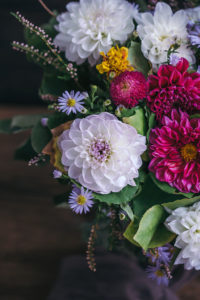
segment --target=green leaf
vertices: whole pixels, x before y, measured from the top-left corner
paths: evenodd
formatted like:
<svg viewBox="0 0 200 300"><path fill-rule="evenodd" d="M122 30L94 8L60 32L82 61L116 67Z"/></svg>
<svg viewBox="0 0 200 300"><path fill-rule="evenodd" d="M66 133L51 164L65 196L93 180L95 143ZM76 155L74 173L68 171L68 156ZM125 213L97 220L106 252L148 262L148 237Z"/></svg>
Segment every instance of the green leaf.
<svg viewBox="0 0 200 300"><path fill-rule="evenodd" d="M126 229L123 235L125 238L133 244L139 247L141 246L134 240L134 237L138 229L138 224L135 220L131 222Z"/></svg>
<svg viewBox="0 0 200 300"><path fill-rule="evenodd" d="M149 140L150 133L152 129L153 128L154 128L156 124L156 117L154 113L151 113L149 117L148 126L147 136L146 134L147 138L148 142Z"/></svg>
<svg viewBox="0 0 200 300"><path fill-rule="evenodd" d="M200 118L200 114L193 114L195 115L191 115L190 118L191 119L199 119Z"/></svg>
<svg viewBox="0 0 200 300"><path fill-rule="evenodd" d="M182 195L175 195L164 192L155 185L150 176L147 176L146 180L143 186L141 193L134 198L133 205L133 209L134 215L138 216L140 219L146 211L147 210L153 206L159 204L161 204L174 201L182 198Z"/></svg>
<svg viewBox="0 0 200 300"><path fill-rule="evenodd" d="M48 119L47 126L48 124L49 129L52 129L72 119L74 117L72 116L67 116L66 113L56 112L55 113L49 116Z"/></svg>
<svg viewBox="0 0 200 300"><path fill-rule="evenodd" d="M49 94L56 96L61 96L63 92L67 89L67 81L62 80L58 78L58 74L54 73L44 72L42 81L41 86L39 92L40 95L44 95Z"/></svg>
<svg viewBox="0 0 200 300"><path fill-rule="evenodd" d="M169 208L167 209L173 210L177 208L191 205L198 201L200 201L200 195L197 196L189 199L187 198L178 200L171 202L161 204L163 205L163 207Z"/></svg>
<svg viewBox="0 0 200 300"><path fill-rule="evenodd" d="M185 193L179 192L176 190L177 189L170 186L170 185L165 182L161 182L157 180L154 174L150 172L150 176L154 183L162 190L167 193L172 194L179 195L183 195L187 197L188 198L192 198L194 195L194 193Z"/></svg>
<svg viewBox="0 0 200 300"><path fill-rule="evenodd" d="M18 115L14 117L13 118L11 124L11 128L14 129L25 129L25 130L33 127L40 121L42 117L46 117L45 116L44 114L37 114L35 115Z"/></svg>
<svg viewBox="0 0 200 300"><path fill-rule="evenodd" d="M146 12L148 10L147 3L146 2L148 1L142 0L135 0L134 2L139 5L139 11L142 12Z"/></svg>
<svg viewBox="0 0 200 300"><path fill-rule="evenodd" d="M7 134L12 132L11 127L11 119L3 119L5 120L0 120L0 133L5 133Z"/></svg>
<svg viewBox="0 0 200 300"><path fill-rule="evenodd" d="M164 224L160 224L152 238L151 242L150 242L148 247L151 248L161 247L172 241L176 236L175 234L166 229L165 225Z"/></svg>
<svg viewBox="0 0 200 300"><path fill-rule="evenodd" d="M133 67L138 71L142 72L145 76L147 76L150 69L150 66L147 60L142 53L141 48L141 44L136 42L133 42L132 40L128 53L128 59Z"/></svg>
<svg viewBox="0 0 200 300"><path fill-rule="evenodd" d="M33 150L31 142L31 139L30 138L26 141L20 146L16 149L15 153L14 158L18 160L23 160L28 161L36 155L37 153Z"/></svg>
<svg viewBox="0 0 200 300"><path fill-rule="evenodd" d="M135 107L130 109L124 108L123 107L121 111L120 109L120 116L121 118L130 117L134 115L135 114L135 110L136 108Z"/></svg>
<svg viewBox="0 0 200 300"><path fill-rule="evenodd" d="M43 127L41 124L41 122L38 122L33 129L31 135L31 141L33 149L38 153L42 153L41 152L43 149L48 143L51 140L52 136L51 132L50 131L47 127Z"/></svg>
<svg viewBox="0 0 200 300"><path fill-rule="evenodd" d="M139 134L144 135L145 137L147 129L147 124L144 111L141 107L137 107L137 109L135 109L135 113L133 115L129 117L125 117L122 119L124 123L128 124L135 128Z"/></svg>
<svg viewBox="0 0 200 300"><path fill-rule="evenodd" d="M134 237L134 240L146 251L149 247L150 243L158 228L160 224L164 221L166 217L166 213L164 209L161 205L155 205L145 212L145 213L140 221L138 230Z"/></svg>
<svg viewBox="0 0 200 300"><path fill-rule="evenodd" d="M108 204L108 205L115 204L119 204L117 205L124 204L125 204L132 200L138 189L138 185L133 187L133 186L128 185L119 192L118 193L102 194L93 193L94 198L100 201L100 202L104 202Z"/></svg>
<svg viewBox="0 0 200 300"><path fill-rule="evenodd" d="M124 210L127 214L131 221L135 220L134 219L134 215L133 212L131 208L128 204L122 204L120 205L123 211Z"/></svg>
<svg viewBox="0 0 200 300"><path fill-rule="evenodd" d="M54 196L53 200L55 205L58 207L63 207L67 208L69 207L68 203L68 199L69 193L65 193L58 195Z"/></svg>

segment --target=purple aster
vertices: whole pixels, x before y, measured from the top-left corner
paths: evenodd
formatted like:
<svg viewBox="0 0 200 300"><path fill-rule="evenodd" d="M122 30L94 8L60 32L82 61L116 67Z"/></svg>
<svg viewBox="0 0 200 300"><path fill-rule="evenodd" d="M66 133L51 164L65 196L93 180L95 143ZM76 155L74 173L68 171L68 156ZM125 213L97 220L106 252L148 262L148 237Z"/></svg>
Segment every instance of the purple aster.
<svg viewBox="0 0 200 300"><path fill-rule="evenodd" d="M150 258L152 263L162 263L166 265L168 265L173 256L172 253L171 249L172 247L171 245L167 245L165 246L156 248L149 251L146 254L147 257Z"/></svg>
<svg viewBox="0 0 200 300"><path fill-rule="evenodd" d="M84 104L84 101L81 101L86 98L86 94L84 93L77 92L71 91L70 93L67 91L65 91L62 96L58 98L58 102L59 110L66 113L68 116L71 112L75 113L80 112L85 108L81 105Z"/></svg>
<svg viewBox="0 0 200 300"><path fill-rule="evenodd" d="M155 265L157 266L148 266L146 270L147 273L149 278L153 279L154 281L155 279L158 285L163 285L168 286L169 282L169 279L168 278L165 270L161 268L159 264Z"/></svg>
<svg viewBox="0 0 200 300"><path fill-rule="evenodd" d="M193 46L198 46L196 47L200 48L200 21L196 22L193 26L188 26L188 30L189 34L188 36L190 41Z"/></svg>
<svg viewBox="0 0 200 300"><path fill-rule="evenodd" d="M81 189L74 187L69 197L69 204L71 209L77 214L82 214L84 211L85 215L90 209L93 205L95 203L91 200L93 199L92 192L87 189L88 190L84 190L84 189L82 186Z"/></svg>
<svg viewBox="0 0 200 300"><path fill-rule="evenodd" d="M55 169L53 172L53 177L56 179L61 177L62 176L62 172L58 170Z"/></svg>

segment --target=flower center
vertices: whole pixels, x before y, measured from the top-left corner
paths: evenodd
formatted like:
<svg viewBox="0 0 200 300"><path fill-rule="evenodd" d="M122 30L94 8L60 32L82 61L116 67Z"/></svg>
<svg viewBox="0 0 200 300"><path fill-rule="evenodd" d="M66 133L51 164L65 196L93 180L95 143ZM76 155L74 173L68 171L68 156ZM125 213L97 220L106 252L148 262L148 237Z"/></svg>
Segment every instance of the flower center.
<svg viewBox="0 0 200 300"><path fill-rule="evenodd" d="M186 162L190 162L192 160L196 159L198 152L196 146L191 143L189 143L182 147L180 151L181 151L181 155Z"/></svg>
<svg viewBox="0 0 200 300"><path fill-rule="evenodd" d="M164 274L161 270L157 270L156 272L155 270L155 275L158 277L163 277L164 275Z"/></svg>
<svg viewBox="0 0 200 300"><path fill-rule="evenodd" d="M110 145L105 141L101 139L97 139L92 142L89 149L89 153L91 156L92 157L99 162L104 162L108 160L111 154L111 152Z"/></svg>
<svg viewBox="0 0 200 300"><path fill-rule="evenodd" d="M122 81L120 85L121 89L125 91L128 90L129 90L130 86L129 82L125 81Z"/></svg>
<svg viewBox="0 0 200 300"><path fill-rule="evenodd" d="M85 199L87 198L82 195L79 195L76 200L77 204L82 205L84 205L85 204L87 199Z"/></svg>
<svg viewBox="0 0 200 300"><path fill-rule="evenodd" d="M76 102L76 100L72 98L69 98L67 101L67 106L71 107L75 106Z"/></svg>

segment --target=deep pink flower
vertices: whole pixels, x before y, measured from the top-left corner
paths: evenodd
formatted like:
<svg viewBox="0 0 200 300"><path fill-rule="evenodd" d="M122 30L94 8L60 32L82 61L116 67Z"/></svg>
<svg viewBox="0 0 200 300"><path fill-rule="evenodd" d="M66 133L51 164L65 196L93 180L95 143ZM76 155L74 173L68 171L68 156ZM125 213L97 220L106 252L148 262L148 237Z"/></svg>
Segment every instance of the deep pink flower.
<svg viewBox="0 0 200 300"><path fill-rule="evenodd" d="M150 136L150 155L151 161L149 165L149 170L154 173L156 177L159 181L166 182L171 186L177 188L179 191L187 193L191 192L196 193L200 193L200 119L190 119L187 113L173 109L170 118L166 116L162 118L162 126L152 130Z"/></svg>
<svg viewBox="0 0 200 300"><path fill-rule="evenodd" d="M141 72L133 71L124 71L126 72L122 73L114 79L111 83L110 90L110 94L112 99L116 105L123 105L127 108L129 108L133 107L137 105L139 100L141 100L146 97L147 93L147 85L145 77Z"/></svg>
<svg viewBox="0 0 200 300"><path fill-rule="evenodd" d="M157 75L153 75L149 76L148 83L148 90L147 103L153 113L154 112L156 114L157 120L161 120L164 115L170 116L170 114L173 108L181 108L182 111L186 111L190 114L200 111L200 73L189 73L187 72L189 65L188 60L181 58L176 66L168 65L164 65L160 66Z"/></svg>

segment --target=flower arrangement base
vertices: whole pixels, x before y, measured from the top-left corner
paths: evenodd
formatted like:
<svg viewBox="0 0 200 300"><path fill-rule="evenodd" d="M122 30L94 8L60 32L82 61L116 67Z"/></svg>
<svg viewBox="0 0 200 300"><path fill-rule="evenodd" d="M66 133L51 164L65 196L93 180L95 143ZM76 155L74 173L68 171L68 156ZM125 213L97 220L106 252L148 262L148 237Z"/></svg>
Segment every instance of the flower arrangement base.
<svg viewBox="0 0 200 300"><path fill-rule="evenodd" d="M183 273L180 270L180 275L171 282L170 288L156 285L155 282L148 278L145 271L138 265L136 258L131 259L125 256L117 254L105 254L101 253L96 256L97 267L97 271L94 273L89 270L86 262L83 256L79 255L66 258L62 263L60 273L56 283L48 299L49 300L95 300L131 300L135 299L140 300L178 300L177 296L175 295L174 290L181 287L181 285L186 283L193 276L194 272L187 271Z"/></svg>

